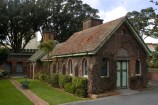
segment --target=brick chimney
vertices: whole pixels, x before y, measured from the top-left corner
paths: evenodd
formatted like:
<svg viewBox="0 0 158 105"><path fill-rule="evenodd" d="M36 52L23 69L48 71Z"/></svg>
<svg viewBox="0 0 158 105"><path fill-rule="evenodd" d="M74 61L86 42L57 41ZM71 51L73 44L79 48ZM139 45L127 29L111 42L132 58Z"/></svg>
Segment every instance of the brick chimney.
<svg viewBox="0 0 158 105"><path fill-rule="evenodd" d="M101 19L96 19L92 17L89 18L83 21L83 30L93 27L99 25L103 23L103 20Z"/></svg>
<svg viewBox="0 0 158 105"><path fill-rule="evenodd" d="M44 31L43 34L43 42L47 42L49 40L55 40L55 33L50 31Z"/></svg>

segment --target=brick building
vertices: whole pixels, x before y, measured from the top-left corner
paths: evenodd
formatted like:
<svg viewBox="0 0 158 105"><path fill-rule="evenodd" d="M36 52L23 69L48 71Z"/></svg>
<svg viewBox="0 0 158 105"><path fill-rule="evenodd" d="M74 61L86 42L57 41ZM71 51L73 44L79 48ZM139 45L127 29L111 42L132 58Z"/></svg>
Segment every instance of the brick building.
<svg viewBox="0 0 158 105"><path fill-rule="evenodd" d="M150 57L150 52L148 48L142 39L138 34L132 25L126 17L124 17L102 24L102 20L96 19L91 18L83 22L83 31L77 32L72 35L66 42L57 45L57 46L53 52L52 61L52 67L53 73L61 73L64 75L76 76L83 77L88 79L88 93L91 94L97 93L102 93L108 90L119 88L129 88L134 89L143 88L147 86L148 80L148 67L146 61L149 55Z"/></svg>

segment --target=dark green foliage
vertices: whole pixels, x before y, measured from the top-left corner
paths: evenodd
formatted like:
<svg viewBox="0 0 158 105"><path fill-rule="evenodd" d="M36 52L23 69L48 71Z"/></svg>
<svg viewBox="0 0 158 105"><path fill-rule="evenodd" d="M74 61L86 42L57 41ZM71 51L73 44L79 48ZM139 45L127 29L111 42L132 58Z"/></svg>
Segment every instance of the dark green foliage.
<svg viewBox="0 0 158 105"><path fill-rule="evenodd" d="M0 48L0 65L1 65L7 60L9 53L8 49L4 48Z"/></svg>
<svg viewBox="0 0 158 105"><path fill-rule="evenodd" d="M21 82L22 87L25 89L29 88L29 82L26 78L25 80Z"/></svg>
<svg viewBox="0 0 158 105"><path fill-rule="evenodd" d="M88 86L88 82L86 78L76 77L74 77L72 83L74 86L76 90L75 91L75 95L79 96L80 97L86 97L87 95L87 86L88 88L87 84Z"/></svg>
<svg viewBox="0 0 158 105"><path fill-rule="evenodd" d="M147 35L146 36L145 38L149 36L156 38L158 38L158 27L157 29L158 23L157 25L158 21L158 17L156 12L154 11L156 10L151 7L148 8L144 9L143 9L139 12L137 11L129 12L127 15L128 18L134 26L137 31L138 31L140 36L143 37L143 35ZM149 26L153 26L153 28L148 28L146 27L151 27Z"/></svg>
<svg viewBox="0 0 158 105"><path fill-rule="evenodd" d="M80 96L78 97L83 97L83 98L87 96L87 90L86 89L82 89L78 88L75 93L75 95Z"/></svg>
<svg viewBox="0 0 158 105"><path fill-rule="evenodd" d="M77 88L86 88L87 90L87 79L85 78L78 77L74 77L72 82L75 86Z"/></svg>
<svg viewBox="0 0 158 105"><path fill-rule="evenodd" d="M38 75L38 78L39 80L49 82L49 78L48 74L44 73L42 73Z"/></svg>
<svg viewBox="0 0 158 105"><path fill-rule="evenodd" d="M74 94L76 90L75 86L71 83L69 83L65 84L64 88L65 86L65 91L69 92L70 93Z"/></svg>
<svg viewBox="0 0 158 105"><path fill-rule="evenodd" d="M70 76L63 75L59 75L59 87L61 88L65 88L63 87L67 84L65 83L71 83L72 81L72 77Z"/></svg>
<svg viewBox="0 0 158 105"><path fill-rule="evenodd" d="M51 80L51 85L54 87L59 87L59 74L52 74L51 78L50 82Z"/></svg>
<svg viewBox="0 0 158 105"><path fill-rule="evenodd" d="M1 0L0 5L0 44L1 44L7 47L8 45L12 48L14 52L20 52L33 37L34 39L35 32L40 31L40 26L43 30L45 29L50 30L54 32L58 41L62 42L69 38L73 33L82 30L82 21L88 17L94 17L98 18L99 16L97 15L98 11L99 10L91 8L88 4L83 4L81 0ZM4 39L5 41L7 38L7 42L4 43Z"/></svg>
<svg viewBox="0 0 158 105"><path fill-rule="evenodd" d="M157 51L152 52L152 57L150 63L149 61L149 66L152 68L158 68L158 45L155 50Z"/></svg>

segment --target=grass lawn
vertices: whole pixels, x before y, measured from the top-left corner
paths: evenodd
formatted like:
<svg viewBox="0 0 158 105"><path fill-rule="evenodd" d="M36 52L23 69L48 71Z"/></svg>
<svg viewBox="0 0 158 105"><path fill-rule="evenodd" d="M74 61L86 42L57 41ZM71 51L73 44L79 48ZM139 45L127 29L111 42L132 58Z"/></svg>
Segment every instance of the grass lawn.
<svg viewBox="0 0 158 105"><path fill-rule="evenodd" d="M57 89L50 86L48 86L48 84L44 82L37 80L30 80L29 78L30 83L29 85L29 89L34 93L46 101L51 105L56 105L69 102L84 100L83 98L77 97L73 95L67 93L63 91ZM17 79L18 82L20 82L25 79Z"/></svg>
<svg viewBox="0 0 158 105"><path fill-rule="evenodd" d="M14 87L15 86L11 84L9 80L0 80L0 105L35 105L27 99L21 92Z"/></svg>

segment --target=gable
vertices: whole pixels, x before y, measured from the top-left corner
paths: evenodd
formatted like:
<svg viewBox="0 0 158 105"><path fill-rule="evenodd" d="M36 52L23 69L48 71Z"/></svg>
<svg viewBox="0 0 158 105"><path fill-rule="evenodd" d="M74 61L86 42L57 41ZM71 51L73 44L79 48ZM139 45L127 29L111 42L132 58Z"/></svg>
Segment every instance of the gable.
<svg viewBox="0 0 158 105"><path fill-rule="evenodd" d="M89 29L84 30L73 34L70 38L54 51L53 55L56 57L60 57L75 56L88 55L92 55L96 54L96 53L113 34L121 25L125 22L132 31L135 34L133 34L135 37L139 42L148 55L150 52L149 50L143 41L137 33L136 31L126 17L122 17L122 18L117 19L109 22L107 23L102 24L98 26L93 27Z"/></svg>

